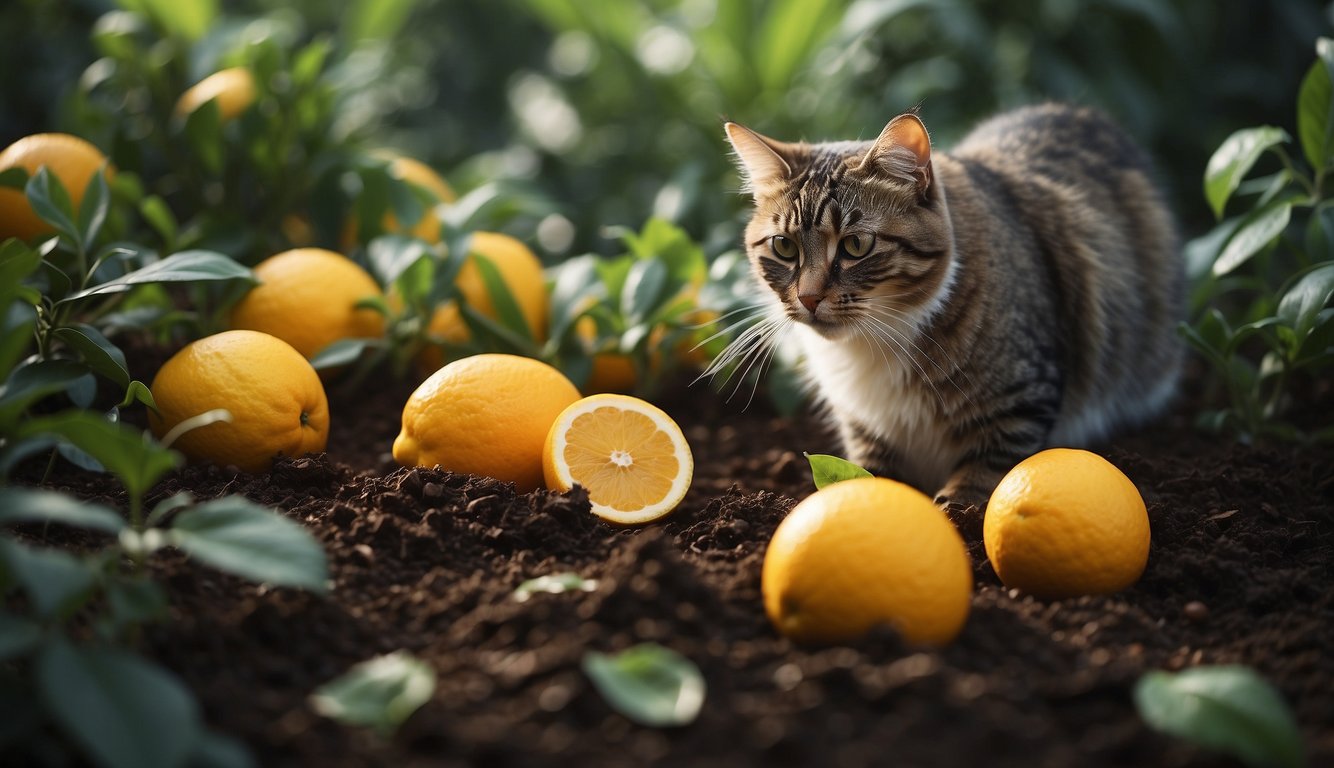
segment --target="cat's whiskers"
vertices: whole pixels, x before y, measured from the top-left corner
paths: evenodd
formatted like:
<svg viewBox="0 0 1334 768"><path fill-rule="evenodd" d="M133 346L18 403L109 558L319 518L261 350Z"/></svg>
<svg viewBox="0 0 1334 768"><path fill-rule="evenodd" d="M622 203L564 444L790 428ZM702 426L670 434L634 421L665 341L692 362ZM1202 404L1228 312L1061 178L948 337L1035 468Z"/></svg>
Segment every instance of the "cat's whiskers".
<svg viewBox="0 0 1334 768"><path fill-rule="evenodd" d="M864 308L866 317L887 331L896 335L902 342L901 347L905 344L909 346L934 367L956 390L971 407L977 405L969 391L977 388L966 369L956 364L947 350L928 334L916 334L917 338L924 338L932 342L939 351L948 365L948 369L915 342L913 338L894 324L886 322L881 318L911 322L905 313L894 307L868 304ZM968 388L962 387L956 379L956 374L961 375L966 381ZM919 365L917 369L925 381L930 382L925 370ZM905 350L906 355L914 357ZM942 406L946 405L942 399Z"/></svg>
<svg viewBox="0 0 1334 768"><path fill-rule="evenodd" d="M750 308L760 310L730 325L710 338L710 340L748 322L754 323L740 333L710 364L694 381L697 382L705 378L713 379L724 370L728 371L720 387L724 389L734 376L740 375L728 401L734 397L758 362L761 373L777 349L776 338L786 333L793 323L789 318L772 314L766 310L768 301ZM758 383L758 376L747 402L747 407L753 399Z"/></svg>
<svg viewBox="0 0 1334 768"><path fill-rule="evenodd" d="M929 388L944 411L949 412L948 405L943 396L920 363L904 343L915 346L895 328L869 314L851 316L855 327L868 331L875 340L892 344L903 354L894 354L901 361L906 361ZM894 353L885 343L876 344L871 342L873 346L879 347L883 356L886 349ZM889 365L887 357L885 364Z"/></svg>

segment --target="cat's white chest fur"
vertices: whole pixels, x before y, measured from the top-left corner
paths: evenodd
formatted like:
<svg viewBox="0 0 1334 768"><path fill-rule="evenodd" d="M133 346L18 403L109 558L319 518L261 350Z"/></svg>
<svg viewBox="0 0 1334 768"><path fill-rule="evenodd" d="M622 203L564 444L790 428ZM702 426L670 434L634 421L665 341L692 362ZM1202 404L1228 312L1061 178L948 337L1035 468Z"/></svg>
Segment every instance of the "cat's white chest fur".
<svg viewBox="0 0 1334 768"><path fill-rule="evenodd" d="M850 415L873 432L878 439L899 451L907 469L927 487L938 488L946 482L949 472L961 455L961 447L946 433L934 392L920 385L921 373L911 368L914 364L904 353L890 345L855 335L836 340L827 339L808 326L798 325L796 331L805 355L805 375L814 386L818 397L838 413Z"/></svg>

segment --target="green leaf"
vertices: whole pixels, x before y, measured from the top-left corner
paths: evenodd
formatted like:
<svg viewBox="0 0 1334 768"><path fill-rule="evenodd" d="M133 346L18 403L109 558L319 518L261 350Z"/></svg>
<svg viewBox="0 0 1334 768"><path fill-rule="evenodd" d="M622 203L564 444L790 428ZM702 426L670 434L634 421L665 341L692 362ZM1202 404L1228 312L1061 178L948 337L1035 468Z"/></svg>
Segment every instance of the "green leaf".
<svg viewBox="0 0 1334 768"><path fill-rule="evenodd" d="M71 496L53 491L24 489L15 487L0 487L0 525L20 523L56 523L114 534L125 528L125 523L120 514L104 506L79 500Z"/></svg>
<svg viewBox="0 0 1334 768"><path fill-rule="evenodd" d="M77 213L78 218L77 227L82 242L89 245L94 243L107 217L111 198L103 167L96 170L87 185Z"/></svg>
<svg viewBox="0 0 1334 768"><path fill-rule="evenodd" d="M325 553L321 545L304 526L239 496L230 496L205 503L177 515L171 526L171 541L192 556L214 567L256 582L304 588L317 592L325 592L328 575Z"/></svg>
<svg viewBox="0 0 1334 768"><path fill-rule="evenodd" d="M8 538L0 537L0 563L11 578L23 586L36 613L45 618L65 616L87 599L97 582L97 575L87 563L61 550L26 546Z"/></svg>
<svg viewBox="0 0 1334 768"><path fill-rule="evenodd" d="M394 653L377 657L355 665L340 677L321 686L310 696L310 704L316 712L345 724L370 726L387 735L430 699L436 687L436 676L433 668L401 650Z"/></svg>
<svg viewBox="0 0 1334 768"><path fill-rule="evenodd" d="M1228 274L1243 264L1254 255L1268 246L1281 235L1289 223L1293 206L1293 199L1285 198L1273 202L1248 215L1229 240L1213 266L1213 275L1218 276Z"/></svg>
<svg viewBox="0 0 1334 768"><path fill-rule="evenodd" d="M379 339L357 338L346 338L337 340L322 348L310 360L310 365L318 371L336 368L355 363L368 348L384 347L384 343Z"/></svg>
<svg viewBox="0 0 1334 768"><path fill-rule="evenodd" d="M665 647L652 643L641 643L618 654L608 655L593 651L586 652L582 660L582 669L602 696L617 712L642 725L657 727L682 726L693 722L702 708L706 690L705 681L697 666L687 658Z"/></svg>
<svg viewBox="0 0 1334 768"><path fill-rule="evenodd" d="M73 206L68 192L59 177L49 172L46 166L42 166L29 180L25 188L25 194L34 212L45 221L53 226L58 232L71 240L77 247L82 248L82 242L79 231L74 221Z"/></svg>
<svg viewBox="0 0 1334 768"><path fill-rule="evenodd" d="M0 171L0 188L8 188L22 191L25 187L30 177L26 169L20 166L15 166Z"/></svg>
<svg viewBox="0 0 1334 768"><path fill-rule="evenodd" d="M557 574L546 574L525 581L518 586L513 594L513 599L518 602L526 602L533 594L540 593L559 594L570 591L592 592L598 587L598 581L594 579L586 579L574 572L565 572Z"/></svg>
<svg viewBox="0 0 1334 768"><path fill-rule="evenodd" d="M117 407L123 409L135 403L141 403L156 413L157 408L153 397L150 388L142 382L137 380L133 380L127 385L125 395Z"/></svg>
<svg viewBox="0 0 1334 768"><path fill-rule="evenodd" d="M1240 130L1234 133L1219 146L1207 164L1204 180L1205 195L1216 217L1221 218L1227 202L1242 180L1262 154L1269 148L1289 140L1288 134L1280 128L1268 126Z"/></svg>
<svg viewBox="0 0 1334 768"><path fill-rule="evenodd" d="M324 36L313 41L304 47L294 56L291 71L293 83L297 88L306 87L316 82L324 68L325 63L334 47L332 41Z"/></svg>
<svg viewBox="0 0 1334 768"><path fill-rule="evenodd" d="M170 248L176 243L178 235L178 226L174 216L166 202L156 194L143 198L139 206L140 213L143 217L163 239L165 245Z"/></svg>
<svg viewBox="0 0 1334 768"><path fill-rule="evenodd" d="M0 389L0 431L9 431L26 408L49 395L67 390L89 372L86 366L69 360L37 360L15 369Z"/></svg>
<svg viewBox="0 0 1334 768"><path fill-rule="evenodd" d="M132 498L141 498L161 476L183 463L183 457L156 442L147 432L130 426L112 422L93 413L72 411L46 417L36 418L24 423L18 433L22 437L42 435L55 435L87 453L118 477Z"/></svg>
<svg viewBox="0 0 1334 768"><path fill-rule="evenodd" d="M218 13L217 0L120 0L121 5L131 10L137 10L155 20L169 35L182 37L191 41L198 40L213 27Z"/></svg>
<svg viewBox="0 0 1334 768"><path fill-rule="evenodd" d="M60 637L43 648L36 665L36 680L46 708L93 762L108 768L141 768L183 765L198 743L201 732L198 707L188 690L171 673L129 652L114 648L76 648Z"/></svg>
<svg viewBox="0 0 1334 768"><path fill-rule="evenodd" d="M393 285L409 268L420 260L433 258L433 254L429 246L421 240L401 235L391 234L373 238L368 244L366 254L371 269L381 285Z"/></svg>
<svg viewBox="0 0 1334 768"><path fill-rule="evenodd" d="M490 258L478 252L474 251L469 254L480 274L500 323L512 333L530 344L533 340L532 332L509 288L499 270Z"/></svg>
<svg viewBox="0 0 1334 768"><path fill-rule="evenodd" d="M184 126L184 133L191 148L208 174L215 176L220 174L223 166L224 142L220 109L216 99L211 99L187 114Z"/></svg>
<svg viewBox="0 0 1334 768"><path fill-rule="evenodd" d="M795 74L804 66L809 66L812 52L842 15L839 8L831 8L830 0L777 0L768 6L759 31L756 60L763 63L760 73L765 89L782 92L788 89Z"/></svg>
<svg viewBox="0 0 1334 768"><path fill-rule="evenodd" d="M40 625L23 617L15 616L5 613L0 613L0 662L7 662L17 657L26 655L38 647L43 639L43 634Z"/></svg>
<svg viewBox="0 0 1334 768"><path fill-rule="evenodd" d="M137 626L161 619L166 615L168 605L166 596L161 587L147 577L131 577L111 580L106 587L107 602L118 634L127 628Z"/></svg>
<svg viewBox="0 0 1334 768"><path fill-rule="evenodd" d="M37 320L37 309L24 299L12 299L8 301L0 300L0 372L13 372L19 361L25 357L32 343Z"/></svg>
<svg viewBox="0 0 1334 768"><path fill-rule="evenodd" d="M1325 262L1308 271L1284 295L1280 301L1278 309L1278 316L1294 329L1299 340L1304 338L1314 327L1317 316L1334 298L1334 262Z"/></svg>
<svg viewBox="0 0 1334 768"><path fill-rule="evenodd" d="M129 387L130 379L124 353L95 328L85 324L79 324L74 326L58 328L53 331L54 336L78 353L84 362L90 369L123 389Z"/></svg>
<svg viewBox="0 0 1334 768"><path fill-rule="evenodd" d="M1334 81L1334 40L1322 37L1317 42L1316 49L1318 57L1304 78L1299 91L1297 120L1298 136L1306 158L1313 168L1319 171L1329 167L1334 158L1334 101L1331 97Z"/></svg>
<svg viewBox="0 0 1334 768"><path fill-rule="evenodd" d="M1154 728L1208 748L1230 753L1249 765L1297 767L1304 764L1301 734L1291 713L1280 695L1251 669L1239 666L1193 667L1177 674L1155 671L1144 675L1135 685L1134 698L1141 717Z"/></svg>
<svg viewBox="0 0 1334 768"><path fill-rule="evenodd" d="M844 459L830 455L802 453L808 460L812 470L814 482L817 490L841 481L864 477L871 477L872 473L861 467Z"/></svg>
<svg viewBox="0 0 1334 768"><path fill-rule="evenodd" d="M206 730L197 744L189 762L190 768L253 768L257 765L253 757L241 742L229 736Z"/></svg>
<svg viewBox="0 0 1334 768"><path fill-rule="evenodd" d="M669 273L663 263L655 260L641 260L635 262L629 269L621 295L621 311L630 326L650 317L667 295Z"/></svg>
<svg viewBox="0 0 1334 768"><path fill-rule="evenodd" d="M16 286L36 271L42 262L42 254L16 238L9 238L0 245L0 287L11 287Z"/></svg>
<svg viewBox="0 0 1334 768"><path fill-rule="evenodd" d="M78 292L63 301L74 301L90 296L124 292L138 285L174 282L198 282L228 280L244 280L254 284L258 282L252 271L222 253L203 250L192 250L180 252L109 281Z"/></svg>
<svg viewBox="0 0 1334 768"><path fill-rule="evenodd" d="M341 30L344 40L350 44L369 40L382 40L387 41L395 37L406 23L418 0L355 0L352 8L342 16L343 21Z"/></svg>

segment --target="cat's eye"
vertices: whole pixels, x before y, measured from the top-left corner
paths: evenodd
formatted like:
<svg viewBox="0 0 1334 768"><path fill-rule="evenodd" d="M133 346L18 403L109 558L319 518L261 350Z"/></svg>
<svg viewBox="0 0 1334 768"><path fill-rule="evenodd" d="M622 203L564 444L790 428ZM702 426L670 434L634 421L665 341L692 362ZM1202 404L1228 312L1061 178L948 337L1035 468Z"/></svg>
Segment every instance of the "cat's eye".
<svg viewBox="0 0 1334 768"><path fill-rule="evenodd" d="M795 260L798 255L798 248L796 243L789 238L781 235L776 235L771 238L771 248L773 253L781 259L788 260Z"/></svg>
<svg viewBox="0 0 1334 768"><path fill-rule="evenodd" d="M843 237L840 242L840 248L844 255L854 258L861 258L869 253L874 242L874 236L870 235L850 234Z"/></svg>

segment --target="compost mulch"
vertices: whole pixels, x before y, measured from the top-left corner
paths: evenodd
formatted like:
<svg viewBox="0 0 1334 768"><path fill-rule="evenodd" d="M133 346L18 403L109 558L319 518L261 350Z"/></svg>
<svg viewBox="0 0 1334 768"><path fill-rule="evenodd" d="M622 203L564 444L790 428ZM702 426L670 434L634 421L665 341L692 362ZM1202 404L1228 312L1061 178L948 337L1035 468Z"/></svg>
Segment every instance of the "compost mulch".
<svg viewBox="0 0 1334 768"><path fill-rule="evenodd" d="M1134 480L1148 504L1153 540L1147 570L1135 586L1112 596L1042 601L1003 587L986 561L977 511L953 514L968 543L977 579L971 614L958 640L942 650L909 646L887 628L846 647L801 647L774 633L762 610L759 575L769 537L794 503L814 490L802 451L838 453L832 434L814 416L779 417L763 402L680 383L657 399L684 429L696 457L695 481L683 504L662 523L635 529L615 529L592 516L583 492L519 494L510 484L432 469L398 467L388 453L410 385L332 394L333 425L327 453L277 460L268 474L248 475L204 465L180 469L153 491L149 503L185 489L203 500L235 492L277 508L308 527L328 550L332 588L327 595L255 586L164 551L152 565L169 592L170 618L146 631L140 650L176 672L198 696L208 725L244 742L263 766L641 765L1216 766L1236 763L1150 730L1136 714L1132 686L1145 671L1233 663L1250 665L1278 688L1297 714L1311 765L1334 765L1334 447L1247 446L1194 430L1188 402L1153 425L1096 448ZM616 652L647 640L670 647L699 665L708 687L699 719L684 727L650 729L614 712L580 669L586 651ZM439 674L436 694L391 737L324 719L307 703L310 692L357 662L403 648L427 662ZM568 571L597 580L597 589L514 599L515 587L531 577ZM61 467L47 484L123 506L123 494L101 476Z"/></svg>

